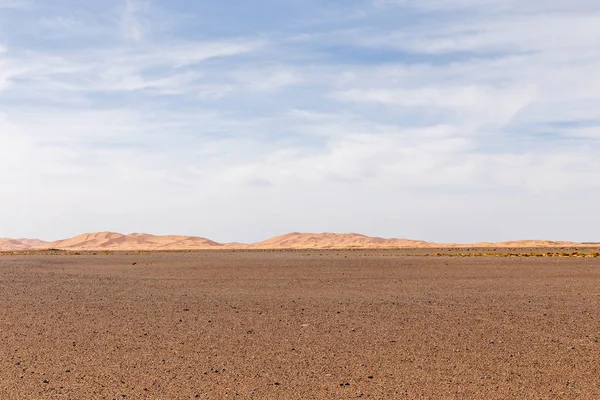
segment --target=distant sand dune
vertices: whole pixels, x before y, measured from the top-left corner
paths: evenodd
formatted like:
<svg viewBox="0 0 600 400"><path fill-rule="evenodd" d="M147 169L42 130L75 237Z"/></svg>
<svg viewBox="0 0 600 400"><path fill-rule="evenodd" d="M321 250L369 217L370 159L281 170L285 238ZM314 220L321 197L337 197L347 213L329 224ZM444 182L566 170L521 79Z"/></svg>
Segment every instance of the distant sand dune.
<svg viewBox="0 0 600 400"><path fill-rule="evenodd" d="M291 233L251 244L235 243L227 243L223 244L201 237L172 235L160 236L142 233L133 233L128 235L114 232L99 232L79 235L74 237L49 243L35 239L0 239L0 250L9 251L35 249L90 250L182 250L225 249L331 249L354 248L456 248L479 247L487 248L526 247L558 247L581 246L581 243L564 241L524 240L492 243L487 241L473 244L462 244L450 243L442 244L418 240L372 237L354 233Z"/></svg>
<svg viewBox="0 0 600 400"><path fill-rule="evenodd" d="M473 247L556 247L580 245L582 244L568 241L558 241L536 240L520 240L518 241L499 242L493 243L485 242L477 243L473 245L468 245L468 246ZM461 248L467 245L460 245Z"/></svg>
<svg viewBox="0 0 600 400"><path fill-rule="evenodd" d="M68 250L172 250L205 249L219 247L223 245L204 238L187 236L159 236L137 233L129 235L111 232L101 232L84 234L68 239L47 243L36 248L52 248Z"/></svg>
<svg viewBox="0 0 600 400"><path fill-rule="evenodd" d="M423 241L403 239L386 239L378 237L371 237L354 233L346 233L342 234L328 233L317 234L305 233L292 233L279 236L260 242L251 245L250 248L350 248L352 247L357 248L366 247L370 248L399 247L429 247L429 243Z"/></svg>
<svg viewBox="0 0 600 400"><path fill-rule="evenodd" d="M46 242L36 239L6 239L0 238L0 250L6 250L10 251L15 250L23 250L35 247L44 245Z"/></svg>

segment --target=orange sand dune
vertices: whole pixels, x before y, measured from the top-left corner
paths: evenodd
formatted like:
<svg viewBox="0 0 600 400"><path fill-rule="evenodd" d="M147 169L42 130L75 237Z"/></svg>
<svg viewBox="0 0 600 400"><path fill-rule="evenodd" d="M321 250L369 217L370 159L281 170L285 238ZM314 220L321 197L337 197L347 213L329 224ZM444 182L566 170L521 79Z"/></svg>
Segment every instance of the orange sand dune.
<svg viewBox="0 0 600 400"><path fill-rule="evenodd" d="M220 244L204 238L185 236L158 236L146 234L135 234L127 235L119 233L109 232L83 234L72 238L48 243L37 248L52 248L68 250L179 250L212 248L221 246Z"/></svg>
<svg viewBox="0 0 600 400"><path fill-rule="evenodd" d="M46 243L46 242L36 239L14 239L0 238L0 250L4 250L8 251L29 249L30 248L40 246Z"/></svg>
<svg viewBox="0 0 600 400"><path fill-rule="evenodd" d="M142 233L125 234L110 232L100 232L98 233L87 233L71 238L48 243L40 240L30 239L0 239L0 250L9 251L35 249L88 250L194 250L223 248L228 249L331 249L354 248L463 248L471 247L498 248L513 247L517 248L528 247L561 247L580 246L583 244L564 241L524 240L504 242L483 242L472 244L464 244L448 243L442 244L417 240L371 237L354 233L345 233L341 234L331 233L291 233L252 244L234 243L221 244L201 237L169 235L164 237Z"/></svg>
<svg viewBox="0 0 600 400"><path fill-rule="evenodd" d="M423 241L403 239L387 239L376 237L371 237L354 233L346 233L342 234L328 233L317 234L296 232L272 238L249 246L251 248L350 248L387 248L410 247L430 247L431 244Z"/></svg>
<svg viewBox="0 0 600 400"><path fill-rule="evenodd" d="M221 244L225 247L235 249L242 249L249 248L253 245L251 244L236 242L229 242L227 243L226 243Z"/></svg>
<svg viewBox="0 0 600 400"><path fill-rule="evenodd" d="M568 246L580 245L582 244L568 241L558 241L536 240L517 240L519 241L497 242L493 243L487 242L483 242L472 245L460 245L456 247L470 246L471 247L537 247L561 247Z"/></svg>
<svg viewBox="0 0 600 400"><path fill-rule="evenodd" d="M326 233L318 234L297 232L275 237L267 240L249 245L248 248L266 249L267 248L277 249L282 248L296 248L300 249L319 248L325 249L330 248L456 248L479 247L489 248L498 247L557 247L582 245L578 243L563 241L527 240L491 243L492 242L482 242L474 244L440 243L429 242L418 240L372 237L354 233L337 234L333 233Z"/></svg>

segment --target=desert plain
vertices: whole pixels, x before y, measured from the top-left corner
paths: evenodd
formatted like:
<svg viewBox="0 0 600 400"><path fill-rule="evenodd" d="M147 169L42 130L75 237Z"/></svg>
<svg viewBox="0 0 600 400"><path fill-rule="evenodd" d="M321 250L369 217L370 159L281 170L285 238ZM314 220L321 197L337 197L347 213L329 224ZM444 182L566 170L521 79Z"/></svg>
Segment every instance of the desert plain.
<svg viewBox="0 0 600 400"><path fill-rule="evenodd" d="M352 399L599 399L600 389L600 259L591 257L519 257L514 254L545 253L547 249L495 249L510 256L460 256L448 249L341 249L145 251L42 251L0 253L0 398L9 400L34 399ZM556 254L592 251L588 248L557 249ZM475 248L465 251L480 254Z"/></svg>

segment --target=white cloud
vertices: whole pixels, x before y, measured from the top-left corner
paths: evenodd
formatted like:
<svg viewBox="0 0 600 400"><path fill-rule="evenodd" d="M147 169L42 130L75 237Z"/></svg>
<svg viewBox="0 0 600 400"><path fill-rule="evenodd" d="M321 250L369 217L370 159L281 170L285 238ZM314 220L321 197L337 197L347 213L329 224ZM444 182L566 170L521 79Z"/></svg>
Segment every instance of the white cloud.
<svg viewBox="0 0 600 400"><path fill-rule="evenodd" d="M425 87L418 89L372 89L368 90L354 89L337 93L336 98L346 101L379 103L391 106L402 107L425 107L431 110L440 109L451 109L451 115L440 116L453 119L462 126L468 126L472 129L491 128L500 128L510 122L520 112L531 103L535 96L535 89L526 87L499 88L468 86L455 87Z"/></svg>
<svg viewBox="0 0 600 400"><path fill-rule="evenodd" d="M166 45L141 45L134 48L119 48L107 50L93 50L52 54L16 51L0 53L0 90L9 88L11 82L18 78L21 82L17 95L21 95L30 87L31 95L38 96L46 91L53 92L79 92L83 93L98 92L127 92L141 90L149 90L163 94L192 93L200 93L207 90L207 84L214 85L214 82L201 82L204 73L197 69L197 65L211 59L228 57L249 53L262 46L262 42L234 40L228 41L189 43L178 43Z"/></svg>
<svg viewBox="0 0 600 400"><path fill-rule="evenodd" d="M244 86L250 90L264 92L270 92L282 89L289 86L302 84L302 78L296 72L291 69L279 68L265 68L267 69L253 70L244 70L240 71L235 74L238 81Z"/></svg>
<svg viewBox="0 0 600 400"><path fill-rule="evenodd" d="M521 137L540 134L539 130L552 123L572 122L600 119L599 85L600 57L596 49L600 36L600 11L589 1L548 3L551 12L540 12L544 3L538 2L515 5L508 1L489 1L489 12L480 14L466 14L471 18L459 19L442 19L435 23L415 26L392 33L349 36L348 39L366 46L384 49L399 49L424 56L424 62L381 66L354 70L341 74L346 77L345 88L336 91L336 97L341 100L367 104L383 104L398 111L417 107L433 111L430 115L434 124L443 121L463 124L471 120L470 128L480 127L479 133L484 135L491 130L503 129ZM418 6L443 13L445 7L461 7L472 13L480 4L468 1L454 2L386 2L390 5ZM434 111L441 108L453 110L442 115ZM480 123L490 121L491 125Z"/></svg>
<svg viewBox="0 0 600 400"><path fill-rule="evenodd" d="M222 98L226 96L234 91L234 87L232 85L224 84L204 84L197 87L197 90L196 94L199 98L217 100Z"/></svg>
<svg viewBox="0 0 600 400"><path fill-rule="evenodd" d="M54 18L46 17L42 17L40 20L40 25L48 29L53 30L72 31L76 28L80 26L81 22L73 18L59 16Z"/></svg>
<svg viewBox="0 0 600 400"><path fill-rule="evenodd" d="M586 127L580 127L568 129L564 129L564 134L568 136L589 139L596 139L600 140L600 123L596 126Z"/></svg>
<svg viewBox="0 0 600 400"><path fill-rule="evenodd" d="M435 11L439 12L450 11L472 11L483 12L488 14L495 13L537 13L560 12L585 11L597 11L597 3L593 0L573 0L569 1L561 0L531 0L527 2L523 2L515 0L373 0L373 4L378 8L387 9L395 7L411 8L431 12Z"/></svg>
<svg viewBox="0 0 600 400"><path fill-rule="evenodd" d="M24 0L0 0L0 9L22 8L25 8L30 6L32 4L28 1Z"/></svg>
<svg viewBox="0 0 600 400"><path fill-rule="evenodd" d="M109 25L87 32L85 46L67 41L78 37L85 24L68 12L54 19L32 18L51 29L62 30L65 46L15 44L14 39L0 55L0 169L12 172L0 175L3 225L15 230L0 236L38 235L51 239L88 230L115 230L202 234L218 240L254 240L291 230L357 231L386 236L405 236L434 240L491 240L536 237L578 240L594 233L580 223L600 199L597 122L600 118L600 58L597 53L599 12L580 13L591 4L550 2L553 13L539 13L540 2L516 5L513 1L428 0L379 3L380 9L352 11L340 29L321 25L329 22L310 21L316 33L298 32L300 23L291 32L265 34L259 30L235 38L204 26L195 35L208 38L199 42L174 32L159 36L150 3L125 2L116 22L114 9L97 20ZM411 12L427 15L422 24L386 29L377 13ZM105 41L99 31L120 34Z"/></svg>
<svg viewBox="0 0 600 400"><path fill-rule="evenodd" d="M129 41L136 42L141 42L145 36L144 28L138 14L142 6L143 5L136 0L125 0L124 8L121 19L121 26L124 38Z"/></svg>
<svg viewBox="0 0 600 400"><path fill-rule="evenodd" d="M433 54L459 52L476 52L487 54L502 52L520 53L529 52L574 52L594 46L600 38L600 13L583 13L579 14L547 14L499 15L483 16L471 22L456 24L443 22L438 26L427 25L415 30L404 30L356 39L365 46L403 49L416 52Z"/></svg>
<svg viewBox="0 0 600 400"><path fill-rule="evenodd" d="M376 187L390 185L410 189L427 188L438 190L442 188L457 188L473 190L491 190L499 188L509 188L533 193L562 192L580 187L600 187L600 183L590 186L600 175L600 164L594 155L593 148L569 145L560 150L541 152L534 148L522 148L517 140L513 147L491 153L481 153L476 151L479 145L476 139L464 136L464 131L458 127L444 126L399 130L391 126L377 126L349 120L345 123L322 125L324 117L320 117L315 125L306 126L302 129L320 128L330 134L325 146L317 152L310 148L282 148L251 158L249 162L226 168L222 171L225 181L238 185L249 185L262 180L276 186L306 183L317 184L347 183L360 186L364 185ZM338 129L342 134L334 133L331 129ZM293 113L293 118L298 118L298 113Z"/></svg>

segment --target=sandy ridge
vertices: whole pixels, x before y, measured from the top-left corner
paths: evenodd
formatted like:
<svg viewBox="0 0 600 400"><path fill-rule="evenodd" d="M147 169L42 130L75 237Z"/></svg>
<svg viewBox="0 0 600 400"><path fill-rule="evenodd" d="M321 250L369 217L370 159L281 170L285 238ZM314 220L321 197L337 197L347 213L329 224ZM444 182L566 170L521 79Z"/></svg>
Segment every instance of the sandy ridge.
<svg viewBox="0 0 600 400"><path fill-rule="evenodd" d="M159 236L141 233L136 233L127 235L113 232L101 232L97 233L87 233L70 238L53 242L46 243L34 248L41 249L51 248L65 250L176 250L199 249L206 249L222 247L219 243L200 237L168 235L166 236Z"/></svg>
<svg viewBox="0 0 600 400"><path fill-rule="evenodd" d="M525 240L502 242L483 242L472 244L466 244L448 243L444 244L408 239L372 237L354 233L303 233L295 232L275 237L259 242L250 244L236 243L219 243L202 237L173 235L160 236L142 233L125 234L113 232L98 232L82 234L71 238L50 242L46 242L35 239L0 239L0 250L7 251L39 249L82 250L186 250L223 249L331 249L356 248L450 248L481 247L485 248L496 247L549 247L580 246L580 243L565 241Z"/></svg>
<svg viewBox="0 0 600 400"><path fill-rule="evenodd" d="M21 250L33 248L44 245L46 242L36 239L18 239L0 238L0 250L10 250L8 251L16 250Z"/></svg>

